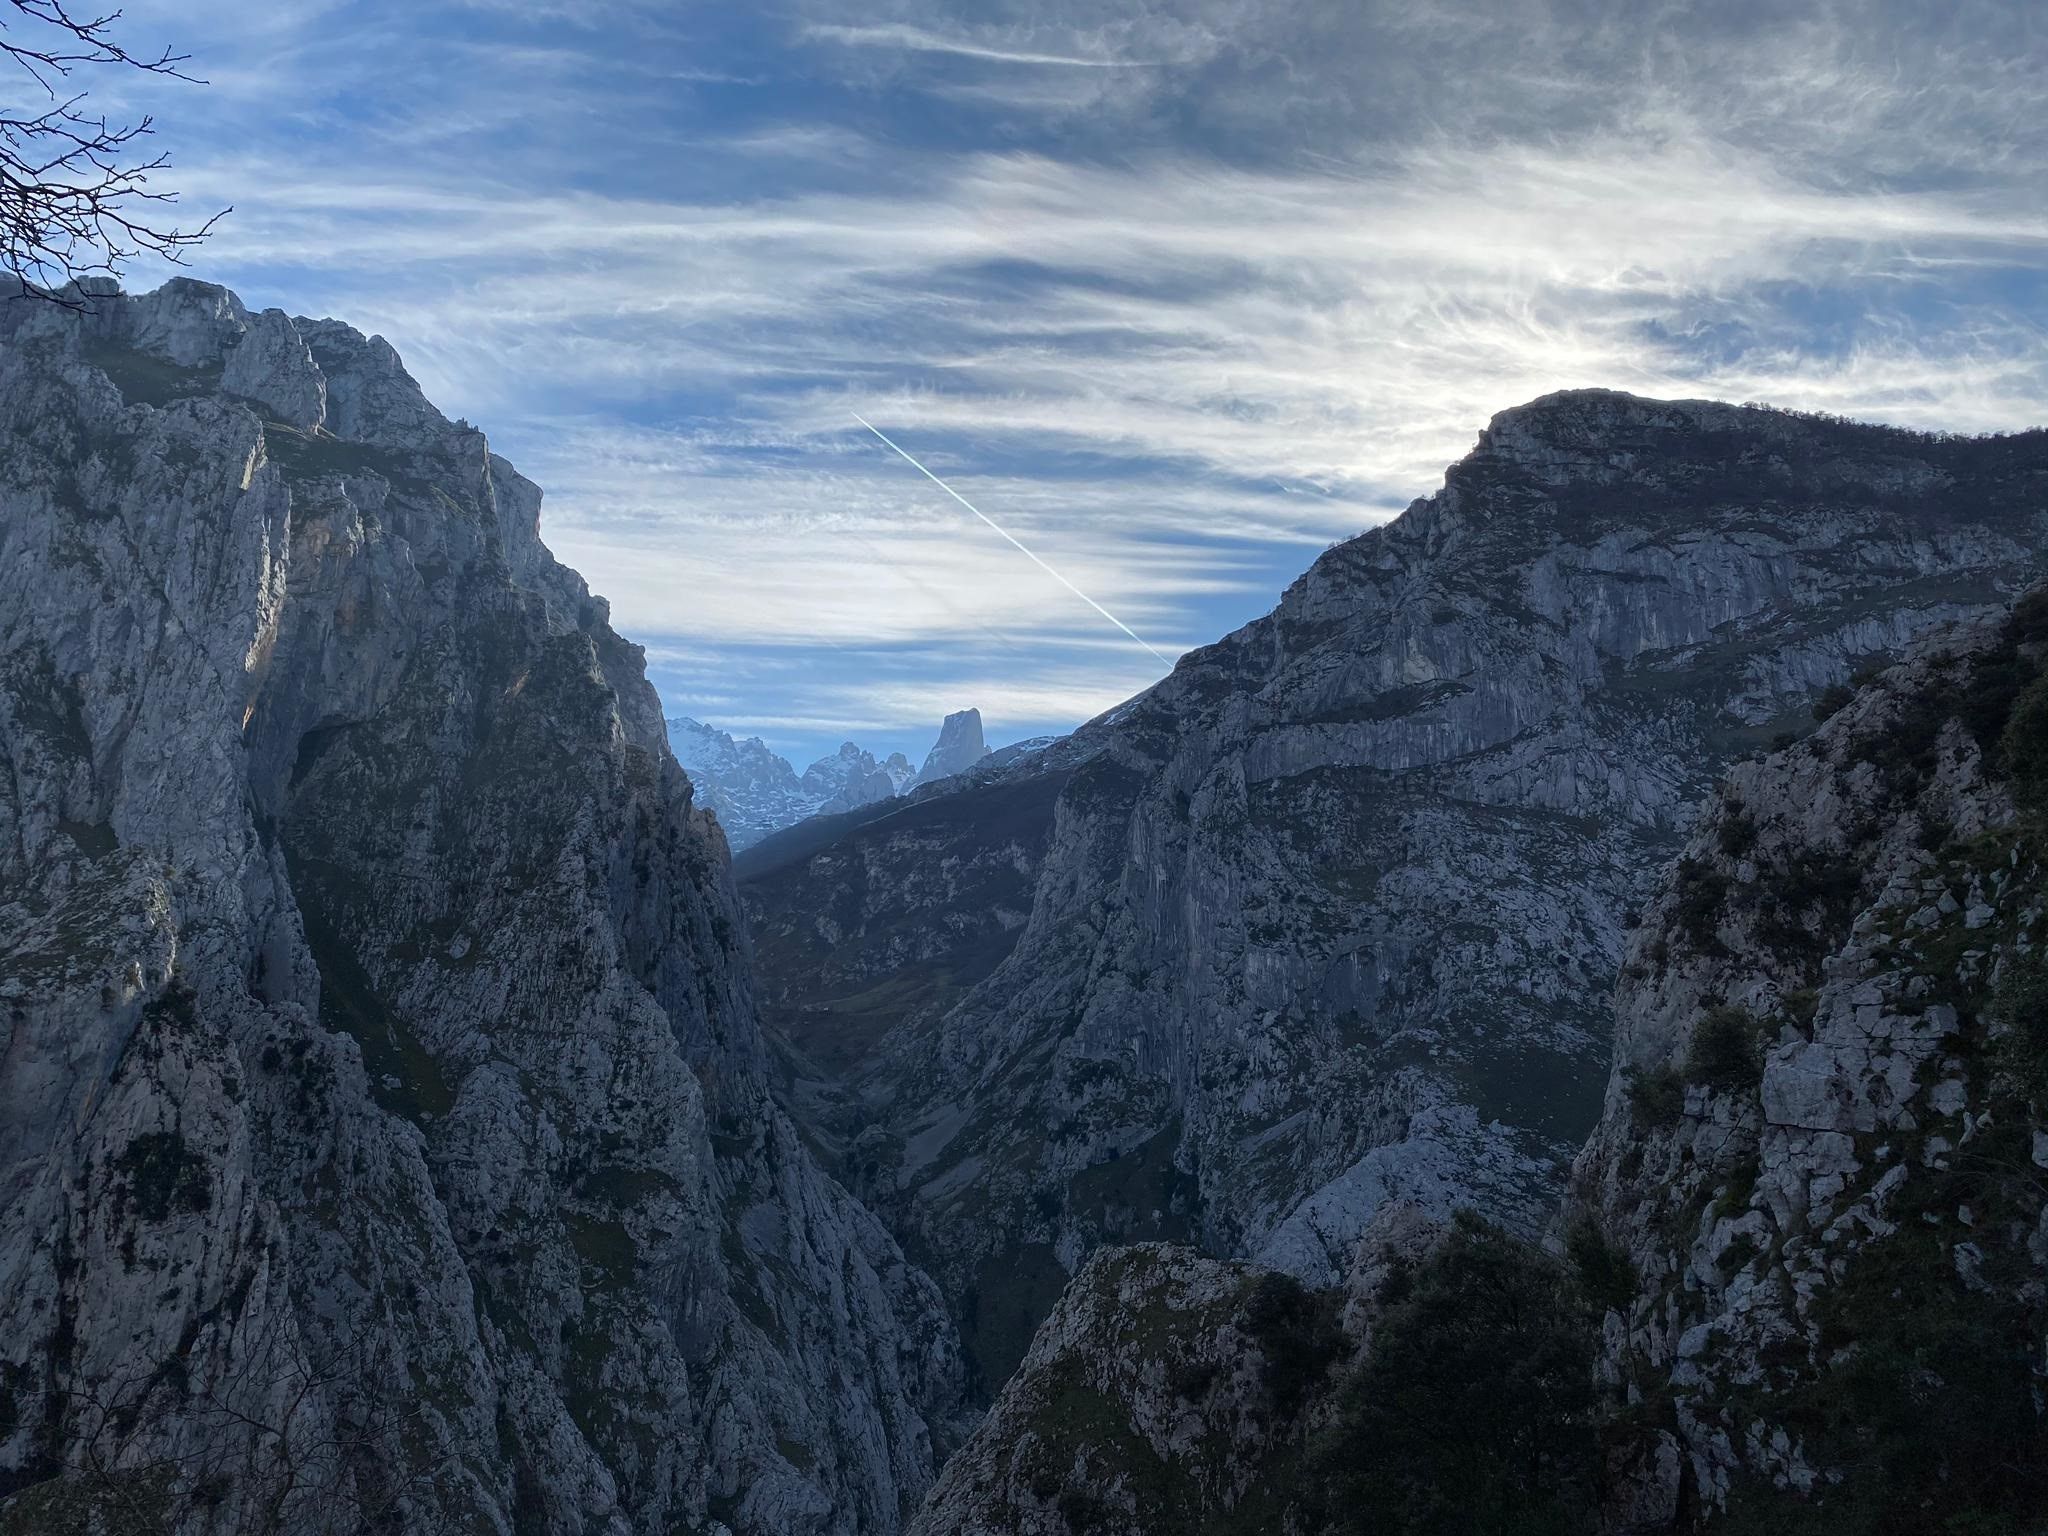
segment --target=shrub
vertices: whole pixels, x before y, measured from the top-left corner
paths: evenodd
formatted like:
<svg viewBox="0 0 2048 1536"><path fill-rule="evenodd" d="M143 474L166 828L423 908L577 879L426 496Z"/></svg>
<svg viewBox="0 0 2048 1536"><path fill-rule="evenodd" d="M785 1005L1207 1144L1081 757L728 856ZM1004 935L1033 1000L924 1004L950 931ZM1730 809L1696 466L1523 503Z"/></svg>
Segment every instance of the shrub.
<svg viewBox="0 0 2048 1536"><path fill-rule="evenodd" d="M2011 780L2011 788L2015 801L2027 810L2038 812L2048 809L2048 677L2034 682L2017 697L1999 740L1999 762Z"/></svg>
<svg viewBox="0 0 2048 1536"><path fill-rule="evenodd" d="M1637 1293L1640 1278L1626 1253L1588 1216L1582 1216L1569 1227L1566 1239L1567 1256L1581 1293L1599 1310L1626 1311Z"/></svg>
<svg viewBox="0 0 2048 1536"><path fill-rule="evenodd" d="M1256 1343L1263 1357L1262 1384L1278 1418L1292 1418L1311 1391L1322 1381L1342 1345L1342 1336L1336 1325L1331 1299L1311 1292L1292 1276L1276 1271L1261 1274L1249 1287L1241 1319L1242 1330Z"/></svg>
<svg viewBox="0 0 2048 1536"><path fill-rule="evenodd" d="M1790 958L1811 957L1851 922L1861 896L1862 868L1847 854L1802 848L1788 855L1759 892L1763 909L1755 928L1760 941L1776 954ZM1809 917L1818 912L1818 929L1808 927Z"/></svg>
<svg viewBox="0 0 2048 1536"><path fill-rule="evenodd" d="M1847 685L1836 683L1823 688L1816 697L1812 706L1812 713L1816 723L1823 723L1837 713L1854 698L1854 690Z"/></svg>
<svg viewBox="0 0 2048 1536"><path fill-rule="evenodd" d="M1695 1028L1684 1073L1687 1080L1719 1091L1738 1092L1756 1087L1761 1082L1762 1064L1758 1022L1745 1010L1733 1007L1717 1007L1708 1011Z"/></svg>
<svg viewBox="0 0 2048 1536"><path fill-rule="evenodd" d="M1629 1081L1629 1094L1633 1119L1640 1127L1661 1129L1675 1125L1682 1116L1684 1103L1684 1081L1675 1068L1667 1065L1648 1072L1635 1074Z"/></svg>
<svg viewBox="0 0 2048 1536"><path fill-rule="evenodd" d="M1718 936L1717 927L1730 882L1727 876L1698 860L1688 857L1680 859L1677 870L1677 916L1679 924L1693 950L1701 955L1722 956L1728 952Z"/></svg>
<svg viewBox="0 0 2048 1536"><path fill-rule="evenodd" d="M1593 1380L1594 1324L1561 1265L1467 1212L1420 1271L1411 1297L1380 1320L1368 1359L1340 1392L1337 1420L1311 1453L1311 1473L1324 1508L1321 1530L1389 1536L1468 1536L1505 1531L1537 1536L1588 1529L1598 1450Z"/></svg>
<svg viewBox="0 0 2048 1536"><path fill-rule="evenodd" d="M126 1194L145 1220L161 1222L177 1210L198 1215L210 1207L211 1189L206 1162L200 1155L192 1151L181 1134L173 1131L147 1133L134 1137L112 1164L128 1180Z"/></svg>
<svg viewBox="0 0 2048 1536"><path fill-rule="evenodd" d="M1106 1523L1109 1513L1108 1507L1096 1496L1081 1490L1069 1489L1059 1493L1057 1504L1058 1511L1068 1531L1075 1533L1086 1533L1100 1528Z"/></svg>
<svg viewBox="0 0 2048 1536"><path fill-rule="evenodd" d="M1204 1360L1179 1361L1168 1368L1167 1385L1177 1398L1187 1402L1195 1402L1204 1398L1220 1373L1218 1362Z"/></svg>
<svg viewBox="0 0 2048 1536"><path fill-rule="evenodd" d="M2027 956L2013 955L1992 999L1990 1012L2007 1026L2008 1032L2001 1044L2002 1065L2031 1093L2048 1092L2048 961L2039 950Z"/></svg>
<svg viewBox="0 0 2048 1536"><path fill-rule="evenodd" d="M1758 829L1753 818L1739 805L1729 805L1718 829L1718 843L1721 853L1732 859L1742 859L1754 848L1757 839Z"/></svg>

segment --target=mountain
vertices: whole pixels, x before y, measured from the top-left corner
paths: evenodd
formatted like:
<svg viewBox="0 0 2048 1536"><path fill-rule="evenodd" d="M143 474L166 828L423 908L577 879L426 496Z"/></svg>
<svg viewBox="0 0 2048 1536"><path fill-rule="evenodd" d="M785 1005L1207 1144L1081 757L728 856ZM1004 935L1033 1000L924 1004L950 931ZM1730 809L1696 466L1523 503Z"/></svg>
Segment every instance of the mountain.
<svg viewBox="0 0 2048 1536"><path fill-rule="evenodd" d="M697 801L715 814L733 850L745 848L771 832L811 814L813 802L789 763L757 737L741 741L722 731L682 716L665 720L670 749L691 780Z"/></svg>
<svg viewBox="0 0 2048 1536"><path fill-rule="evenodd" d="M1496 1528L1659 1530L1724 1512L1730 1530L2032 1529L2047 1504L2040 1341L2048 1324L2048 979L2042 973L2048 750L2048 602L2010 599L2040 578L2048 436L1953 440L1767 411L1578 391L1502 413L1432 498L1319 558L1276 608L1066 739L988 755L972 712L950 718L933 782L849 748L797 779L844 806L765 836L737 861L674 754L638 651L538 538L539 494L470 427L439 415L383 340L185 282L0 310L0 1531L480 1530L523 1536L1413 1529L1481 1504ZM689 753L782 783L747 745L683 734Z"/></svg>
<svg viewBox="0 0 2048 1536"><path fill-rule="evenodd" d="M972 708L945 716L939 736L912 783L918 785L933 783L953 777L971 768L990 753L983 739L982 724L978 709Z"/></svg>
<svg viewBox="0 0 2048 1536"><path fill-rule="evenodd" d="M1189 1530L1413 1531L1474 1528L1649 1533L1688 1530L1854 1536L1938 1530L2038 1530L2047 1511L2048 1160L2048 589L2000 617L1940 632L1858 690L1829 694L1825 724L1802 742L1730 768L1634 927L1613 1006L1617 1046L1602 1113L1548 1234L1564 1262L1470 1220L1383 1204L1362 1232L1341 1286L1310 1293L1279 1272L1155 1244L1100 1250L1066 1291L968 1445L949 1462L913 1526L913 1536L1163 1536Z"/></svg>
<svg viewBox="0 0 2048 1536"><path fill-rule="evenodd" d="M1374 1212L1395 1199L1440 1213L1468 1204L1525 1233L1544 1225L1601 1104L1613 1033L1606 1003L1634 922L1721 771L1742 755L1810 728L1814 697L1937 627L1999 606L2038 572L2047 439L1954 440L1759 409L1575 391L1500 414L1432 498L1320 557L1269 616L1184 659L1161 684L1045 751L902 808L872 808L759 847L736 867L754 936L764 1017L791 1053L785 1098L837 1170L932 1268L959 1317L985 1391L1006 1378L1060 1291L1099 1245L1165 1239L1333 1284Z"/></svg>
<svg viewBox="0 0 2048 1536"><path fill-rule="evenodd" d="M734 853L742 852L777 832L813 816L837 814L884 802L915 787L959 773L988 757L977 708L948 715L921 771L915 770L900 751L881 760L849 741L799 774L758 737L741 740L685 716L665 721L672 750L689 775L702 803L717 816ZM1057 738L1041 736L1003 749L1005 763L1043 747Z"/></svg>
<svg viewBox="0 0 2048 1536"><path fill-rule="evenodd" d="M1842 705L1807 743L1731 771L1630 945L1616 1000L1617 1042L1601 1122L1576 1167L1575 1210L1613 1249L1625 1284L1603 1330L1602 1375L1636 1408L1616 1452L1632 1505L1661 1521L1720 1507L1770 1530L2037 1529L2048 1508L2048 1425L2042 1410L2048 1310L2048 971L2041 916L2048 905L2048 592L1890 669Z"/></svg>
<svg viewBox="0 0 2048 1536"><path fill-rule="evenodd" d="M331 1530L890 1532L911 1512L961 1428L962 1369L939 1293L876 1220L824 1174L773 1100L724 845L669 749L640 653L538 538L539 493L472 428L433 409L388 344L336 322L250 312L223 288L179 279L141 297L86 286L82 312L19 296L0 307L0 991L0 1488L10 1529Z"/></svg>
<svg viewBox="0 0 2048 1536"><path fill-rule="evenodd" d="M817 760L805 770L800 783L813 808L806 814L833 814L889 799L907 787L913 779L908 760L899 752L880 762L871 753L849 742L842 744L837 753Z"/></svg>

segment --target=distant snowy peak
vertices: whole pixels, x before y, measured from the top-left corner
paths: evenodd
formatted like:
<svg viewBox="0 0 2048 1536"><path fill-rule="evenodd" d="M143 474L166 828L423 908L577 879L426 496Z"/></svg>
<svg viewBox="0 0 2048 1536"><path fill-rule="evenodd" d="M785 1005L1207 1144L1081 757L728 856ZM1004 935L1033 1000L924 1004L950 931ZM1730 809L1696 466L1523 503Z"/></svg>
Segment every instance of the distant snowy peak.
<svg viewBox="0 0 2048 1536"><path fill-rule="evenodd" d="M850 810L895 796L901 785L891 766L899 763L907 774L909 763L899 752L887 763L879 762L872 753L846 741L833 756L821 758L807 767L801 779L802 788L814 798L814 808L804 814L824 814Z"/></svg>
<svg viewBox="0 0 2048 1536"><path fill-rule="evenodd" d="M742 740L689 718L673 718L667 721L672 752L687 771L701 771L727 779L738 777L757 778L765 782L796 784L796 776L787 761L771 750L759 736Z"/></svg>
<svg viewBox="0 0 2048 1536"><path fill-rule="evenodd" d="M737 740L729 734L684 716L666 721L672 751L696 788L698 802L714 812L735 851L749 846L781 828L814 813L818 797L798 777L790 764L757 737Z"/></svg>
<svg viewBox="0 0 2048 1536"><path fill-rule="evenodd" d="M801 774L757 736L743 739L690 718L677 716L666 721L672 751L695 785L698 802L716 814L735 853L772 834L811 816L855 810L957 774L979 763L1007 763L1044 747L1058 737L1031 738L991 754L985 744L979 710L970 708L947 716L921 770L899 751L881 760L852 741L809 765Z"/></svg>

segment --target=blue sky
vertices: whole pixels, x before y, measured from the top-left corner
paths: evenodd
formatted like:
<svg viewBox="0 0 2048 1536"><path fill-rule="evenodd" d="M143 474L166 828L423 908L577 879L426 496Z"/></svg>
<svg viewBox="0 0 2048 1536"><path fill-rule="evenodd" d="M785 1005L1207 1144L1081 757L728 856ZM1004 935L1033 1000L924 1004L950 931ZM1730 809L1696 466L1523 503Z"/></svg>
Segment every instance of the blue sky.
<svg viewBox="0 0 2048 1536"><path fill-rule="evenodd" d="M102 85L110 106L152 109L188 204L236 208L191 267L259 304L339 317L389 338L446 413L468 417L547 492L543 536L611 600L671 710L764 738L802 763L846 738L918 756L947 710L978 704L995 741L1069 727L1150 683L1161 665L858 428L869 417L1161 651L1176 655L1264 612L1318 551L1426 495L1494 411L1569 385L1766 401L1920 425L1979 431L2048 422L2048 8L2026 2L1661 4L1656 0L1351 3L1257 0L691 4L225 0L129 9L135 36L175 39L209 85Z"/></svg>

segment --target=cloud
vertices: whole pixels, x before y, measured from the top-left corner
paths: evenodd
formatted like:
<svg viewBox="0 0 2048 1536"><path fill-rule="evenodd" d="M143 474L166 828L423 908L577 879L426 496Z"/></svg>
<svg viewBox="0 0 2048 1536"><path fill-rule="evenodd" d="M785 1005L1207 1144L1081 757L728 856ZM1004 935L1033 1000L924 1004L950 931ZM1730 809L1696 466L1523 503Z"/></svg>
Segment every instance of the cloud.
<svg viewBox="0 0 2048 1536"><path fill-rule="evenodd" d="M733 38L743 19L630 7L613 29L517 20L421 43L403 10L332 7L311 30L268 25L223 70L228 123L215 142L178 146L188 202L238 205L204 265L258 302L339 315L391 338L443 408L475 420L549 492L545 529L637 635L705 654L810 644L853 721L878 646L919 648L959 682L1092 714L1147 678L1089 629L1100 622L850 429L850 408L877 422L1161 648L1204 642L1263 609L1318 548L1426 494L1491 413L1561 386L1748 399L1970 431L2048 419L2048 69L2012 7L1964 3L1943 26L1902 5L1831 3L1794 10L1548 3L996 5L967 12L925 2L881 5L859 24L804 11ZM808 681L758 670L762 719L830 716ZM746 79L745 103L707 116L677 72Z"/></svg>
<svg viewBox="0 0 2048 1536"><path fill-rule="evenodd" d="M963 37L949 36L908 24L854 25L815 23L805 26L800 34L807 40L825 41L851 47L879 47L921 53L937 53L996 63L1100 69L1150 68L1156 61L1043 52L979 42Z"/></svg>

